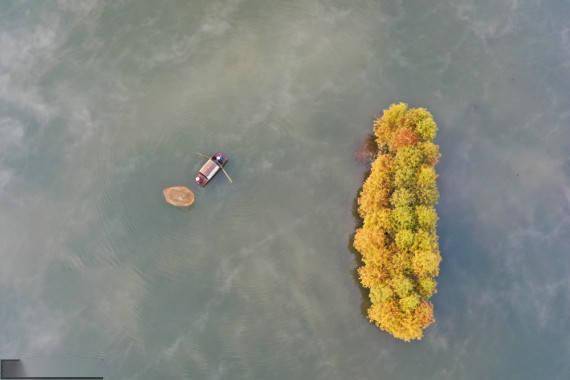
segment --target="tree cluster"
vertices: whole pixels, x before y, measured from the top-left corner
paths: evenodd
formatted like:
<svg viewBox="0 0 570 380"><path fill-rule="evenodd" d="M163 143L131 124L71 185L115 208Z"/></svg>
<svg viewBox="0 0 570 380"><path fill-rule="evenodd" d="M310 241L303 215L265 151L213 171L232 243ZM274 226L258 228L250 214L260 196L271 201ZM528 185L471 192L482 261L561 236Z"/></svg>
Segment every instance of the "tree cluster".
<svg viewBox="0 0 570 380"><path fill-rule="evenodd" d="M353 246L361 254L363 265L357 270L363 287L368 288L371 305L367 312L370 321L397 338L407 341L422 338L424 329L434 322L433 304L428 300L436 291L436 279L441 259L436 228L438 217L435 208L438 198L436 165L440 157L439 148L434 142L438 128L431 114L425 108L410 108L404 103L391 105L373 124L379 154L372 164L370 174L365 181L358 199L358 211L363 221L362 227L356 230Z"/></svg>

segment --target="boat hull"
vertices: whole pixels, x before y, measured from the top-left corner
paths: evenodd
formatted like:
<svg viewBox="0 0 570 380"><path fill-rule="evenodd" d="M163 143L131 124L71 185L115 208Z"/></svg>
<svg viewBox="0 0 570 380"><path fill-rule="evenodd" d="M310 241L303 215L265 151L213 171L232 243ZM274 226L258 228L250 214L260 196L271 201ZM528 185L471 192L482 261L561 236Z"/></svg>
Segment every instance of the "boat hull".
<svg viewBox="0 0 570 380"><path fill-rule="evenodd" d="M196 175L195 179L196 183L202 187L206 186L229 160L226 154L222 152L217 152L209 158L199 170Z"/></svg>

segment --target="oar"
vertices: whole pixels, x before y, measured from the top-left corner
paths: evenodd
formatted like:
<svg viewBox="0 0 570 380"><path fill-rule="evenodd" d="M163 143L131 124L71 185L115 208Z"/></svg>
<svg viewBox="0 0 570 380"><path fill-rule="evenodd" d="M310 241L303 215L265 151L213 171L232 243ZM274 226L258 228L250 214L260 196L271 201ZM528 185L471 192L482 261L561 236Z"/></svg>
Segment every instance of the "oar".
<svg viewBox="0 0 570 380"><path fill-rule="evenodd" d="M232 179L231 178L227 172L225 170L219 163L218 165L219 167L225 175L231 184L232 183L233 183Z"/></svg>

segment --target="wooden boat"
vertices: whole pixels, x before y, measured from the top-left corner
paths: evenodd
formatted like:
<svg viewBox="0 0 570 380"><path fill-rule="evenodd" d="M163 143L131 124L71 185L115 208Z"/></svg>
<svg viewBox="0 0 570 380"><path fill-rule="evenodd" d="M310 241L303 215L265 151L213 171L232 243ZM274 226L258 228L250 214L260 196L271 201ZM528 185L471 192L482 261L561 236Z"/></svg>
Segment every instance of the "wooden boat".
<svg viewBox="0 0 570 380"><path fill-rule="evenodd" d="M217 152L209 158L199 170L196 175L195 180L198 185L205 187L219 171L223 171L223 167L229 160L226 154L222 152Z"/></svg>

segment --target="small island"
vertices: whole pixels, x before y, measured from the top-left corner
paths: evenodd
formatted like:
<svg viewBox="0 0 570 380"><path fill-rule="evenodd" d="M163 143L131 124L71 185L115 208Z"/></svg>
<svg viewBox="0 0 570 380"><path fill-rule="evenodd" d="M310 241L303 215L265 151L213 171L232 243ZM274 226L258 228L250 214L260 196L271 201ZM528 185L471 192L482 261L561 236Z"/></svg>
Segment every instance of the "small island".
<svg viewBox="0 0 570 380"><path fill-rule="evenodd" d="M371 166L371 171L364 183L358 198L358 213L362 220L362 226L356 230L353 245L362 258L362 266L357 269L362 287L369 289L370 306L368 310L368 318L381 329L404 341L423 338L423 330L435 321L433 307L429 300L436 291L436 278L439 273L440 257L437 230L437 213L435 207L439 197L435 167L440 157L439 147L434 142L437 132L437 126L431 114L425 108L409 108L404 102L390 106L373 124L378 153Z"/></svg>
<svg viewBox="0 0 570 380"><path fill-rule="evenodd" d="M190 189L185 186L176 186L163 189L163 194L166 202L174 206L179 207L187 207L191 206L194 202L195 198L194 193Z"/></svg>

